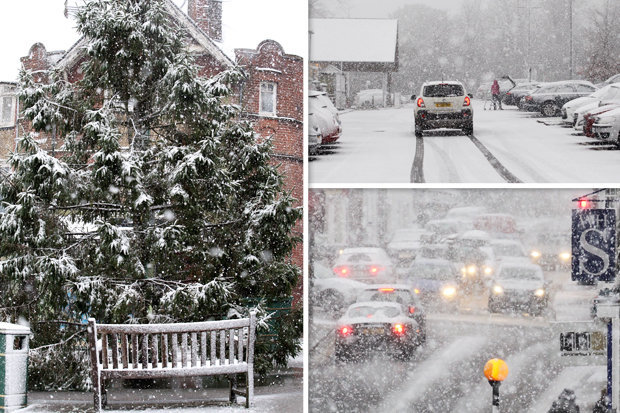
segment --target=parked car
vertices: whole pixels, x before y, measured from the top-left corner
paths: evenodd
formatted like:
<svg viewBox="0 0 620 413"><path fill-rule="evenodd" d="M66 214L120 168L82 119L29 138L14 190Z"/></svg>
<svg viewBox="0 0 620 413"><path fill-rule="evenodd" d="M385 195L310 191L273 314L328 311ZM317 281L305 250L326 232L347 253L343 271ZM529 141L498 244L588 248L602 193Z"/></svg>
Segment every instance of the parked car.
<svg viewBox="0 0 620 413"><path fill-rule="evenodd" d="M309 91L309 100L308 111L309 129L310 133L316 136L320 133L322 145L334 142L338 140L342 132L340 120L336 109L327 96L325 92L313 91Z"/></svg>
<svg viewBox="0 0 620 413"><path fill-rule="evenodd" d="M597 87L601 87L614 83L620 82L620 74L617 74L612 76L603 82L596 85Z"/></svg>
<svg viewBox="0 0 620 413"><path fill-rule="evenodd" d="M402 304L391 302L373 301L375 302L359 302L351 305L347 310L344 316L339 319L336 331L334 352L336 361L341 362L358 359L365 359L369 353L383 353L400 358L409 359L420 342L419 325Z"/></svg>
<svg viewBox="0 0 620 413"><path fill-rule="evenodd" d="M418 295L424 304L437 306L438 308L453 309L457 306L459 295L460 273L456 266L451 262L445 259L416 258L401 281L412 285L416 294Z"/></svg>
<svg viewBox="0 0 620 413"><path fill-rule="evenodd" d="M610 111L614 110L620 106L620 104L606 104L608 105L598 107L593 109L589 111L583 115L583 120L584 121L580 122L581 129L586 136L591 137L595 137L593 130L593 126L595 122L596 117ZM574 127L579 130L578 126Z"/></svg>
<svg viewBox="0 0 620 413"><path fill-rule="evenodd" d="M409 315L415 319L419 326L418 338L420 343L426 342L426 312L421 302L410 285L406 284L381 284L379 285L368 286L361 291L358 296L357 301L368 301L395 302L406 306Z"/></svg>
<svg viewBox="0 0 620 413"><path fill-rule="evenodd" d="M546 85L523 97L521 103L523 110L536 112L539 111L545 116L550 117L560 113L562 106L567 102L574 99L592 94L597 89L591 82L570 80L572 81L564 81L548 83Z"/></svg>
<svg viewBox="0 0 620 413"><path fill-rule="evenodd" d="M414 115L415 135L421 137L425 130L444 128L457 129L462 129L464 133L469 135L473 134L473 109L471 105L471 95L466 94L465 88L462 83L455 81L435 81L431 82L426 82L422 85L419 96L413 95L411 99L414 101Z"/></svg>
<svg viewBox="0 0 620 413"><path fill-rule="evenodd" d="M504 95L503 99L503 103L507 105L517 106L521 98L541 86L541 82L528 82L524 83L519 83L513 88L508 90Z"/></svg>
<svg viewBox="0 0 620 413"><path fill-rule="evenodd" d="M394 267L390 258L382 248L374 247L364 247L360 248L345 248L342 252L336 259L333 269L334 273L340 277L353 279L358 281L375 283L390 282L394 281Z"/></svg>
<svg viewBox="0 0 620 413"><path fill-rule="evenodd" d="M497 312L503 309L521 311L526 311L530 314L540 315L547 307L548 303L548 293L547 284L544 279L542 269L537 265L529 263L507 263L500 265L494 277L492 285L489 292L488 305L489 312Z"/></svg>
<svg viewBox="0 0 620 413"><path fill-rule="evenodd" d="M598 139L607 140L620 146L620 108L617 108L594 117L594 122L592 128L594 134Z"/></svg>
<svg viewBox="0 0 620 413"><path fill-rule="evenodd" d="M331 269L315 261L312 265L312 270L311 287L309 291L309 299L312 304L322 308L327 311L337 312L356 301L360 291L367 287L365 283L346 278L336 276Z"/></svg>
<svg viewBox="0 0 620 413"><path fill-rule="evenodd" d="M590 95L571 100L563 105L561 111L562 119L574 126L576 126L578 119L573 115L577 112L591 109L602 105L601 102L609 101L620 100L620 83L605 85L604 87L596 91Z"/></svg>

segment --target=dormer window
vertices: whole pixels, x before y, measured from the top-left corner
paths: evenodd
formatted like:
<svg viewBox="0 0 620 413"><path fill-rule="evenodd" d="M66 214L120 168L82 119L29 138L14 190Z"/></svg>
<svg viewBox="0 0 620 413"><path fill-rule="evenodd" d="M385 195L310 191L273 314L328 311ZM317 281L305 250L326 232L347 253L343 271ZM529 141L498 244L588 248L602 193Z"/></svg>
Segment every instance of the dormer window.
<svg viewBox="0 0 620 413"><path fill-rule="evenodd" d="M275 116L276 114L276 99L277 87L276 83L272 82L261 82L260 86L259 109L259 114Z"/></svg>

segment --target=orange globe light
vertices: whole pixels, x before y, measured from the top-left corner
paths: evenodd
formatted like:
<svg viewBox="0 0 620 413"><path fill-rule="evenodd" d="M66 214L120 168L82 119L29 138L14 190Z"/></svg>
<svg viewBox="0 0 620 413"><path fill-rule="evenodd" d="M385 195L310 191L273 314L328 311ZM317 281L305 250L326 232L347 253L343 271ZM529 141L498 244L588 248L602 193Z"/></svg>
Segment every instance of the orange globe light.
<svg viewBox="0 0 620 413"><path fill-rule="evenodd" d="M484 374L487 379L493 381L503 381L507 377L508 373L508 366L503 360L495 358L490 360L485 364L484 369Z"/></svg>

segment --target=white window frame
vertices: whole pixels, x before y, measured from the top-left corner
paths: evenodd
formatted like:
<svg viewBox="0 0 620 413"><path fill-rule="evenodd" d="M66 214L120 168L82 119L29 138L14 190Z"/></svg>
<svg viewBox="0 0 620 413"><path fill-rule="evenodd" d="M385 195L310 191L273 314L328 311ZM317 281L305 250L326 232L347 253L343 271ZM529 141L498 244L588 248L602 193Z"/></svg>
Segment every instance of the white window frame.
<svg viewBox="0 0 620 413"><path fill-rule="evenodd" d="M265 81L260 83L259 90L259 114L261 115L276 116L277 100L277 82L272 82ZM263 111L263 104L264 98L263 87L265 85L273 85L273 91L271 99L272 99L273 111Z"/></svg>

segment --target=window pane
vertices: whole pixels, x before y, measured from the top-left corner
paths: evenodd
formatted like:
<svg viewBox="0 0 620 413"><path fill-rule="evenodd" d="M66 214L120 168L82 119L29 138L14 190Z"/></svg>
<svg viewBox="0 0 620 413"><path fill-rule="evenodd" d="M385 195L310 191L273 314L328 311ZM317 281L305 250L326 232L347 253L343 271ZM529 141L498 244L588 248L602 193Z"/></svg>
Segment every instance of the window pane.
<svg viewBox="0 0 620 413"><path fill-rule="evenodd" d="M262 83L261 85L260 108L260 112L275 113L275 84L271 83Z"/></svg>
<svg viewBox="0 0 620 413"><path fill-rule="evenodd" d="M5 96L2 100L2 117L1 122L4 124L8 124L12 123L12 105L13 99L9 96Z"/></svg>

